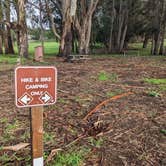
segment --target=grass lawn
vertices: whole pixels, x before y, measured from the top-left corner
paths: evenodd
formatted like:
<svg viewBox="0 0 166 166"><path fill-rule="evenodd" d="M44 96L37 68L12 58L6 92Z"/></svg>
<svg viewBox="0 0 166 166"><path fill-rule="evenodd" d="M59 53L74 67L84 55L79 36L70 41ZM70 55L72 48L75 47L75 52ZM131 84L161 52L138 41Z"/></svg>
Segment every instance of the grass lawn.
<svg viewBox="0 0 166 166"><path fill-rule="evenodd" d="M59 47L59 43L58 43L54 41L48 41L44 42L44 48L45 56L55 56L58 52ZM0 55L0 63L13 64L15 64L17 61L18 55L18 51L16 43L15 45L14 43L15 55ZM30 58L33 58L35 47L40 46L41 44L41 42L39 41L33 41L29 42L29 52Z"/></svg>
<svg viewBox="0 0 166 166"><path fill-rule="evenodd" d="M148 47L144 49L142 47L142 43L136 42L138 43L135 43L129 44L129 49L122 54L111 54L111 57L124 56L124 57L129 56L150 56L150 54L151 44L149 43ZM57 54L59 50L59 43L55 42L57 41L49 40L51 41L45 41L44 44L44 57L48 57L57 55ZM0 63L11 64L15 64L17 61L18 55L18 51L16 43L14 46L15 51L15 55L0 55ZM33 58L35 47L42 45L40 41L30 41L29 44L29 57L32 58ZM110 53L109 55L105 54L96 54L95 56L96 58L101 57L103 58L106 57L110 56ZM100 43L99 46L97 44L97 50L100 45Z"/></svg>
<svg viewBox="0 0 166 166"><path fill-rule="evenodd" d="M44 51L46 56L49 55L49 56L52 55L56 55L58 52L59 47L59 43L58 43L54 41L47 41L45 42L44 43ZM36 47L41 45L41 42L39 41L32 41L34 42L30 42L29 45L29 54L31 55L35 54L34 53L35 46Z"/></svg>

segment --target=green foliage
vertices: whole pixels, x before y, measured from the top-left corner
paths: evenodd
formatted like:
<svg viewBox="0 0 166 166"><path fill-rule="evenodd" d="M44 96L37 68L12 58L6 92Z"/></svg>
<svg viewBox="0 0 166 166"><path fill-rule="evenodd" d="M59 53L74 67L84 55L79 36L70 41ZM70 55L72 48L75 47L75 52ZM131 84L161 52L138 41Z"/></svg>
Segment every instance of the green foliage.
<svg viewBox="0 0 166 166"><path fill-rule="evenodd" d="M159 97L160 95L158 92L154 91L150 91L149 93L148 91L148 96L155 97Z"/></svg>
<svg viewBox="0 0 166 166"><path fill-rule="evenodd" d="M19 58L15 55L0 55L0 63L2 63L6 65L7 64L15 64L17 62L17 58Z"/></svg>
<svg viewBox="0 0 166 166"><path fill-rule="evenodd" d="M58 43L54 41L48 40L50 41L45 41L44 44L44 50L45 56L50 55L56 55L57 54L59 49L58 50L59 46L59 43ZM35 42L30 42L29 45L29 53L30 55L34 55L35 46L36 47L38 46L42 44L41 43L40 41L33 41Z"/></svg>
<svg viewBox="0 0 166 166"><path fill-rule="evenodd" d="M44 141L45 143L52 142L54 141L54 137L53 134L46 132L44 134Z"/></svg>
<svg viewBox="0 0 166 166"><path fill-rule="evenodd" d="M103 71L104 72L100 72L98 76L98 79L101 81L107 81L109 78L107 73Z"/></svg>
<svg viewBox="0 0 166 166"><path fill-rule="evenodd" d="M144 81L150 84L160 85L161 84L166 84L166 78L162 79L158 79L150 78L149 79L145 79Z"/></svg>
<svg viewBox="0 0 166 166"><path fill-rule="evenodd" d="M111 80L112 82L116 82L118 78L118 77L116 73L109 74L104 71L103 71L101 72L100 72L98 76L98 80L103 81Z"/></svg>
<svg viewBox="0 0 166 166"><path fill-rule="evenodd" d="M164 129L160 130L160 132L165 135L166 135L166 130Z"/></svg>
<svg viewBox="0 0 166 166"><path fill-rule="evenodd" d="M32 40L39 40L40 38L41 32L40 28L32 28L34 29L30 29L29 32L30 35Z"/></svg>
<svg viewBox="0 0 166 166"><path fill-rule="evenodd" d="M80 150L81 151L71 151L67 153L68 152L64 153L61 153L63 152L58 153L55 160L54 161L50 166L52 165L61 166L81 166L82 162L83 164L84 156L83 158L84 154L84 151Z"/></svg>
<svg viewBox="0 0 166 166"><path fill-rule="evenodd" d="M103 138L95 139L92 137L89 139L89 141L91 145L99 148L103 145L104 141Z"/></svg>
<svg viewBox="0 0 166 166"><path fill-rule="evenodd" d="M30 137L30 131L29 130L25 130L25 132L19 137L23 140L28 140Z"/></svg>
<svg viewBox="0 0 166 166"><path fill-rule="evenodd" d="M5 117L4 117L0 119L0 123L7 123L8 119Z"/></svg>
<svg viewBox="0 0 166 166"><path fill-rule="evenodd" d="M59 98L58 101L59 103L64 104L68 104L69 102L69 101L63 98Z"/></svg>
<svg viewBox="0 0 166 166"><path fill-rule="evenodd" d="M17 120L12 123L7 123L5 127L4 128L4 132L2 136L1 135L0 139L3 139L4 142L6 142L14 139L14 133L16 129L17 128L18 128L20 124L19 124ZM3 118L3 122L6 122L5 118L4 120Z"/></svg>
<svg viewBox="0 0 166 166"><path fill-rule="evenodd" d="M162 91L166 91L166 85L160 85L159 90Z"/></svg>
<svg viewBox="0 0 166 166"><path fill-rule="evenodd" d="M44 57L52 55L56 55L58 53L59 47L59 43L55 42L57 41L53 41L49 40L51 41L45 41L44 44ZM19 59L18 55L18 52L17 47L18 46L14 45L15 53L15 55L0 55L0 63L7 64L16 64L17 62L18 57ZM29 58L32 58L34 55L35 47L36 47L42 44L41 43L40 41L32 41L34 42L30 42L29 45ZM26 61L28 60L24 59L22 60Z"/></svg>
<svg viewBox="0 0 166 166"><path fill-rule="evenodd" d="M10 161L10 158L9 157L6 153L0 156L0 162L5 162Z"/></svg>
<svg viewBox="0 0 166 166"><path fill-rule="evenodd" d="M116 82L118 79L118 75L116 73L112 73L109 77L109 78L112 82Z"/></svg>
<svg viewBox="0 0 166 166"><path fill-rule="evenodd" d="M124 91L120 89L116 89L110 92L108 92L105 94L109 97L112 97L116 95L120 94Z"/></svg>
<svg viewBox="0 0 166 166"><path fill-rule="evenodd" d="M153 85L157 85L159 87L159 91L166 91L166 78L161 79L147 78L143 80L145 81L145 82L150 84Z"/></svg>

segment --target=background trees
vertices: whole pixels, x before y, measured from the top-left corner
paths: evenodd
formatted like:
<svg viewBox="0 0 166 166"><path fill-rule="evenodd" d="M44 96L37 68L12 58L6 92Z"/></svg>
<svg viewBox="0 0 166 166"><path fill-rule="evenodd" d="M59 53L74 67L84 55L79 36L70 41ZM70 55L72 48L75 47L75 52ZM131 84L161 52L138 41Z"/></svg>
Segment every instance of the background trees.
<svg viewBox="0 0 166 166"><path fill-rule="evenodd" d="M28 31L32 35L39 36L34 38L39 39L44 43L44 36L49 33L55 40L60 42L59 55L66 57L73 52L81 54L89 54L91 51L91 46L97 43L104 45L108 53L121 53L128 48L128 44L134 41L142 42L144 48L146 48L148 44L151 44L151 55L161 55L165 54L165 49L164 44L166 24L165 20L166 18L166 0L79 0L81 1L73 0L25 0L27 1L19 0L1 0L0 5L0 53L10 54L14 54L13 42L16 37L19 50L21 56L28 57Z"/></svg>

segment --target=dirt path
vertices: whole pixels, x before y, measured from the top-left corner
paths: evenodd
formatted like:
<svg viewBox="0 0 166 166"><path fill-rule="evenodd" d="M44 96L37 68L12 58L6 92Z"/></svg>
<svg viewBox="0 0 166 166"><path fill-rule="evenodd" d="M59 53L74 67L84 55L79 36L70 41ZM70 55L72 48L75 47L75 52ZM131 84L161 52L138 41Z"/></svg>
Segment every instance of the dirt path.
<svg viewBox="0 0 166 166"><path fill-rule="evenodd" d="M51 59L49 63L56 66L58 70L58 100L56 105L45 107L44 118L45 140L45 156L48 157L52 149L61 148L68 152L72 149L79 152L81 150L86 152L81 165L100 165L107 166L135 165L162 165L166 164L166 150L165 133L166 125L165 121L166 117L166 90L158 85L152 85L145 82L144 78L166 78L166 59L142 57L122 57L120 58L111 58L95 59L82 63L65 63L58 59ZM29 142L29 113L28 109L17 109L14 105L13 69L12 70L0 71L0 96L0 146L4 146L13 145L22 142ZM0 151L0 162L3 165L27 165L30 161L30 146L18 152L14 153L10 151ZM97 105L103 101L114 96L132 91L132 94L106 104L88 117L86 121L82 119ZM69 144L81 136L83 136L71 145ZM152 96L152 92L156 92L156 96Z"/></svg>

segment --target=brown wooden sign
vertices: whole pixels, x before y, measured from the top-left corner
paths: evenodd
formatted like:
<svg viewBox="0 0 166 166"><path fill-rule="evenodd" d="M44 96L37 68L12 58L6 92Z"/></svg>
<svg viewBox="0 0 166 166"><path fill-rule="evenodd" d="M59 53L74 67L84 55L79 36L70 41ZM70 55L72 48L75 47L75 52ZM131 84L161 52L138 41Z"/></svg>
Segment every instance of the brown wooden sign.
<svg viewBox="0 0 166 166"><path fill-rule="evenodd" d="M15 70L15 98L16 106L19 107L29 107L46 105L50 105L55 103L56 102L57 80L57 71L55 67L49 66L48 67L44 66L32 66L24 67L26 66L22 67L17 67Z"/></svg>

